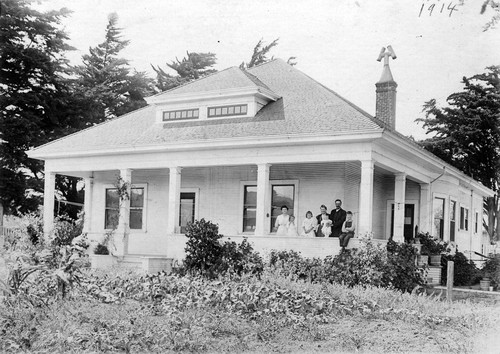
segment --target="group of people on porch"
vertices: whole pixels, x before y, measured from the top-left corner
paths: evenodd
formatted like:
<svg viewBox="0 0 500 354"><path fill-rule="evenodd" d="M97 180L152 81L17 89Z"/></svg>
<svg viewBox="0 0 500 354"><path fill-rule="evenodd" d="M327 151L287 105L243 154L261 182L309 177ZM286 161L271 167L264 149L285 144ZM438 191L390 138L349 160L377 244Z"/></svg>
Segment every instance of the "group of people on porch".
<svg viewBox="0 0 500 354"><path fill-rule="evenodd" d="M295 216L288 214L288 208L285 204L281 208L282 213L276 218L275 227L277 235L318 237L339 237L340 246L344 249L347 246L350 239L354 236L355 228L355 224L352 218L353 216L352 212L342 209L342 201L338 198L335 202L335 208L329 213L327 213L327 208L324 204L320 206L321 213L314 217L312 211L307 211L305 218L302 223L300 228L298 228Z"/></svg>

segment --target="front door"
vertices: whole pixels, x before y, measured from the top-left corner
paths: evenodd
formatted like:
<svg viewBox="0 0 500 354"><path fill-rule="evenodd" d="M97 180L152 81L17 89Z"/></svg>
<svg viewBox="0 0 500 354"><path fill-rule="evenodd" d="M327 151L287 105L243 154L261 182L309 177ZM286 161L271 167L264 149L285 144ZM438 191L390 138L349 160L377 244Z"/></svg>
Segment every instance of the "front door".
<svg viewBox="0 0 500 354"><path fill-rule="evenodd" d="M179 221L180 229L181 233L185 233L187 224L194 221L195 217L195 213L196 193L186 192L181 192L180 197L180 211L179 216L180 220Z"/></svg>
<svg viewBox="0 0 500 354"><path fill-rule="evenodd" d="M415 216L415 204L405 204L404 221L404 238L407 243L414 237L415 219L414 214ZM392 240L394 233L394 204L391 204L391 217L390 227L391 229L390 236Z"/></svg>

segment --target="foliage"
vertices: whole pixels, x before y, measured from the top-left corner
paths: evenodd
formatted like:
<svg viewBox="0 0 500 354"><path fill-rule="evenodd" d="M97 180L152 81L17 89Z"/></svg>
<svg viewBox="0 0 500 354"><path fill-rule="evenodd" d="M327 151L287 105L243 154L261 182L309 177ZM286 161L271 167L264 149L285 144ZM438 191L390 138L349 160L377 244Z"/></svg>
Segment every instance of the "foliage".
<svg viewBox="0 0 500 354"><path fill-rule="evenodd" d="M108 22L105 33L105 41L89 49L89 54L82 55L83 65L77 67L78 84L75 88L87 103L88 110L85 120L86 126L90 126L146 106L146 102L143 97L153 93L152 81L146 77L144 73L132 71L127 60L120 57L120 52L128 46L129 41L121 39L121 29L117 27L118 17L115 12L108 16Z"/></svg>
<svg viewBox="0 0 500 354"><path fill-rule="evenodd" d="M494 255L494 256L486 260L481 271L482 276L485 277L489 277L493 286L496 287L500 286L500 256L498 255Z"/></svg>
<svg viewBox="0 0 500 354"><path fill-rule="evenodd" d="M274 55L270 58L267 57L272 48L278 45L279 38L275 39L270 43L265 46L262 37L255 46L252 55L248 63L243 62L239 65L241 69L248 69L260 65L269 61L274 60ZM287 62L291 65L296 65L295 61L296 57L290 57Z"/></svg>
<svg viewBox="0 0 500 354"><path fill-rule="evenodd" d="M401 341L398 351L420 350L423 343L428 342L429 330L454 352L466 347L460 347L477 333L494 324L493 320L498 312L491 306L457 302L451 307L436 297L411 295L371 286L349 288L338 284L315 284L291 281L271 272L264 272L262 279L251 276L240 278L222 277L212 280L199 276L170 276L162 272L155 274L136 274L130 271L94 272L84 272L80 284L73 289L73 297L42 307L25 306L17 301L0 305L0 347L8 352L36 352L40 351L87 352L107 351L114 352L234 352L301 351L316 351L320 348L327 351L353 351L363 348L378 352L389 352L395 348L381 332L384 325L391 334L398 327L397 337ZM371 337L348 335L373 332ZM436 344L430 352L439 349ZM344 333L341 327L348 327Z"/></svg>
<svg viewBox="0 0 500 354"><path fill-rule="evenodd" d="M200 272L203 276L214 277L218 275L227 273L241 275L245 273L260 274L263 269L263 263L259 255L253 251L253 248L245 238L240 245L233 241L221 243L220 240L223 236L218 233L218 226L208 221L201 219L188 224L186 228L186 236L188 240L186 243L186 256L183 263L187 271L196 273Z"/></svg>
<svg viewBox="0 0 500 354"><path fill-rule="evenodd" d="M304 280L315 283L333 283L344 284L350 287L355 286L378 286L396 289L405 292L410 292L416 287L424 283L422 270L418 269L415 264L416 251L411 245L389 242L386 249L375 243L369 237L360 239L360 247L355 249L347 250L333 257L329 256L322 260L315 258L311 259L305 258L295 251L271 251L269 259L269 265L283 276Z"/></svg>
<svg viewBox="0 0 500 354"><path fill-rule="evenodd" d="M417 286L424 284L424 270L418 267L417 266L415 260L418 253L417 249L410 244L406 243L397 243L391 240L389 240L387 244L387 249L388 261L386 275L389 279L387 279L395 289L401 290L407 292L411 292Z"/></svg>
<svg viewBox="0 0 500 354"><path fill-rule="evenodd" d="M27 158L26 151L34 146L38 146L68 133L73 132L81 127L79 99L72 93L70 76L71 72L64 53L72 48L66 42L68 38L61 28L61 19L69 14L66 9L41 13L30 8L31 0L7 0L0 3L0 42L2 46L0 53L0 125L2 129L0 136L0 152L2 164L0 174L0 196L5 212L17 215L36 210L41 201L41 192L43 188L42 162Z"/></svg>
<svg viewBox="0 0 500 354"><path fill-rule="evenodd" d="M94 254L99 255L108 255L110 254L109 250L107 246L101 243L98 243L94 250Z"/></svg>
<svg viewBox="0 0 500 354"><path fill-rule="evenodd" d="M421 246L421 254L426 255L439 255L445 252L449 249L449 243L438 239L432 236L428 233L419 233L417 237L420 241Z"/></svg>
<svg viewBox="0 0 500 354"><path fill-rule="evenodd" d="M451 94L447 99L448 106L443 108L438 107L435 99L426 102L424 106L425 118L417 119L432 137L420 142L423 147L470 176L480 181L487 187L495 191L499 189L500 173L500 122L500 66L492 66L487 68L485 73L463 78L464 91ZM487 228L491 241L495 240L495 234L498 227L500 213L497 195L487 199L485 207L489 215Z"/></svg>
<svg viewBox="0 0 500 354"><path fill-rule="evenodd" d="M186 52L187 56L179 60L178 58L165 65L176 72L175 76L169 74L158 66L156 67L152 65L152 67L157 74L156 83L157 88L161 91L165 91L198 79L216 72L218 71L212 67L216 64L216 55L212 53L192 52Z"/></svg>
<svg viewBox="0 0 500 354"><path fill-rule="evenodd" d="M454 261L454 273L453 286L467 286L472 285L478 283L480 276L479 271L473 261L468 259L462 252L456 251L455 254L446 254L442 256L441 263L442 268L441 271L441 284L446 286L447 280L447 261Z"/></svg>
<svg viewBox="0 0 500 354"><path fill-rule="evenodd" d="M480 14L482 15L486 12L488 8L491 8L494 12L493 16L491 18L486 24L484 27L483 31L488 31L486 30L494 29L500 20L500 2L497 0L483 0L483 4L481 6ZM462 4L465 0L461 0Z"/></svg>
<svg viewBox="0 0 500 354"><path fill-rule="evenodd" d="M33 235L27 234L27 230L34 229L33 225L40 224L40 216L29 214L21 222L22 227L17 235L18 239L10 244L5 257L7 262L9 272L5 291L10 295L6 301L20 301L33 306L46 305L60 296L65 297L70 286L79 281L80 268L86 265L87 261L85 251L88 247L86 236L81 234L82 220L76 221L69 219L59 218L55 220L53 233L45 240L41 231L36 243L32 242Z"/></svg>

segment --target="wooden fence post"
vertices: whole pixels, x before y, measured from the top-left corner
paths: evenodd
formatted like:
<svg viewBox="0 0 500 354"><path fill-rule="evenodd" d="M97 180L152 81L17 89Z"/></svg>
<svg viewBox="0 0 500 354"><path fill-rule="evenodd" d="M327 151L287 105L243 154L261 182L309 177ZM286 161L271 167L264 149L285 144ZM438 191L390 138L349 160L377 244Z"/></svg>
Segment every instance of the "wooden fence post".
<svg viewBox="0 0 500 354"><path fill-rule="evenodd" d="M447 264L447 302L450 303L452 302L453 285L454 279L454 262L452 261L448 261Z"/></svg>

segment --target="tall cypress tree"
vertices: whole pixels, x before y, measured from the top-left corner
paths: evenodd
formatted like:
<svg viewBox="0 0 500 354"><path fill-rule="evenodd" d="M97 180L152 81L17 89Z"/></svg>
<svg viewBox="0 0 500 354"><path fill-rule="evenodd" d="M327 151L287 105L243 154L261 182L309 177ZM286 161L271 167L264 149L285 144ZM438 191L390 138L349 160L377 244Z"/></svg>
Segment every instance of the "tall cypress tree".
<svg viewBox="0 0 500 354"><path fill-rule="evenodd" d="M117 27L118 17L114 13L109 15L106 29L104 42L94 47L89 48L89 54L83 55L83 65L77 67L78 83L77 89L82 97L86 99L89 107L93 107L87 112L88 116L86 120L88 126L119 116L146 105L144 97L154 92L152 79L147 78L145 74L131 69L127 60L120 57L120 52L129 45L129 40L123 40L121 36L121 29Z"/></svg>
<svg viewBox="0 0 500 354"><path fill-rule="evenodd" d="M66 43L68 38L60 26L61 19L69 14L67 10L39 12L30 8L31 0L5 0L0 3L0 74L0 151L1 155L0 190L1 201L5 211L9 213L19 213L35 210L40 202L43 185L43 166L41 162L27 158L26 151L31 148L40 145L81 127L81 123L76 112L78 106L71 91L71 82L67 78L72 74L64 53L72 48Z"/></svg>

